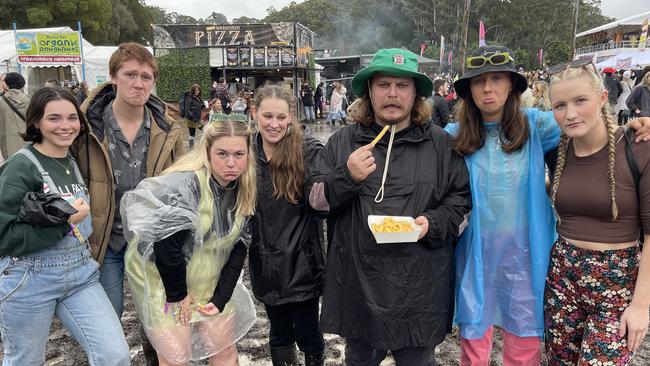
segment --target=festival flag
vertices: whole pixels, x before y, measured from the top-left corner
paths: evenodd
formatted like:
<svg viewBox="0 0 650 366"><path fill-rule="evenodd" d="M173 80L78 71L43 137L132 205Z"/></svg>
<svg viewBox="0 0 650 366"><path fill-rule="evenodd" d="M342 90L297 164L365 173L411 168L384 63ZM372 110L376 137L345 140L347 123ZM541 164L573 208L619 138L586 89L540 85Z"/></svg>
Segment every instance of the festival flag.
<svg viewBox="0 0 650 366"><path fill-rule="evenodd" d="M486 34L484 23L480 19L479 28L479 47L486 46L485 36Z"/></svg>
<svg viewBox="0 0 650 366"><path fill-rule="evenodd" d="M441 35L440 45L439 64L442 64L444 58L445 50L445 40L444 36Z"/></svg>
<svg viewBox="0 0 650 366"><path fill-rule="evenodd" d="M540 48L537 54L538 64L540 67L541 69L543 66L543 50L544 49Z"/></svg>
<svg viewBox="0 0 650 366"><path fill-rule="evenodd" d="M641 34L639 40L638 48L643 51L644 49L645 51L647 37L648 33L648 17L647 17L643 20Z"/></svg>
<svg viewBox="0 0 650 366"><path fill-rule="evenodd" d="M425 42L421 43L420 48L420 56L422 57L424 55L424 51L425 51L427 46Z"/></svg>

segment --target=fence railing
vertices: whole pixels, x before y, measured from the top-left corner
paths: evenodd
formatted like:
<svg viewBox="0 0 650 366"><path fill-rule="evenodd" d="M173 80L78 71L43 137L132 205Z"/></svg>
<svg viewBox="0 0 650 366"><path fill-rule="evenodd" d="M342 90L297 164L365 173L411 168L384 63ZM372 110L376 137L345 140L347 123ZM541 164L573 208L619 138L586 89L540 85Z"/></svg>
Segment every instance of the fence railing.
<svg viewBox="0 0 650 366"><path fill-rule="evenodd" d="M636 48L638 45L638 41L631 41L627 41L615 42L611 42L600 44L593 45L582 47L576 49L576 55L598 52L598 51L611 50L623 48Z"/></svg>

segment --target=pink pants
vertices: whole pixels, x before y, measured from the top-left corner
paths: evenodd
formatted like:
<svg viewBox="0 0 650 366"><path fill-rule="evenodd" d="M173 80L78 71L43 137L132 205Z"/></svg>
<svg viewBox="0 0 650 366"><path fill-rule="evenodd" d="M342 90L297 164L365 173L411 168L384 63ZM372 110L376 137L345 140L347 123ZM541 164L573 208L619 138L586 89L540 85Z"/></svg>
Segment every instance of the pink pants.
<svg viewBox="0 0 650 366"><path fill-rule="evenodd" d="M539 366L541 361L541 342L539 337L520 337L502 330L503 340L503 366ZM489 327L482 338L469 340L461 337L461 366L489 366L492 347L493 327Z"/></svg>

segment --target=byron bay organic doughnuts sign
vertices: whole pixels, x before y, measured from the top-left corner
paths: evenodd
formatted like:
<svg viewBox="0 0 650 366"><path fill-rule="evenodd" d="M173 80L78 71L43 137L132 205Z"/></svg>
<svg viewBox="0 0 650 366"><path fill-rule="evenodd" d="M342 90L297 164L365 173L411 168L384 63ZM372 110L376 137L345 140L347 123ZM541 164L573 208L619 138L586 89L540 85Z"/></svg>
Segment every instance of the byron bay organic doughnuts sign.
<svg viewBox="0 0 650 366"><path fill-rule="evenodd" d="M58 64L81 63L81 49L79 33L75 32L61 33L16 32L15 37L16 50L18 57L18 61L22 63L41 63Z"/></svg>

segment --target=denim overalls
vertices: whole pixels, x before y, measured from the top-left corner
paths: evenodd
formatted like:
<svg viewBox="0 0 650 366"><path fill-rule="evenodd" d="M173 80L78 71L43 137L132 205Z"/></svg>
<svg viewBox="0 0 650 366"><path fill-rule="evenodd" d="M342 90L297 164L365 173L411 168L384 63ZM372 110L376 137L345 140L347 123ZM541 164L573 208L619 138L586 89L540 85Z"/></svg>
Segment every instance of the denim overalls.
<svg viewBox="0 0 650 366"><path fill-rule="evenodd" d="M128 365L130 361L129 350L119 321L99 281L99 264L92 259L87 239L92 232L92 221L89 214L77 227L84 239L82 243L72 231L59 241L44 249L27 256L17 257L3 256L0 260L0 329L4 346L4 356L3 365L43 365L45 360L45 349L52 320L55 313L74 339L84 347L90 365ZM16 153L24 155L34 163L52 193L60 194L57 186L30 150L24 148ZM76 163L73 161L74 172L80 185L84 182ZM89 202L89 196L83 191L75 193L75 198L82 198Z"/></svg>

